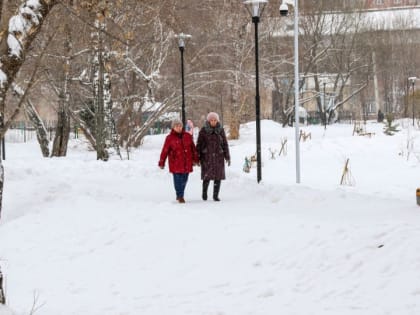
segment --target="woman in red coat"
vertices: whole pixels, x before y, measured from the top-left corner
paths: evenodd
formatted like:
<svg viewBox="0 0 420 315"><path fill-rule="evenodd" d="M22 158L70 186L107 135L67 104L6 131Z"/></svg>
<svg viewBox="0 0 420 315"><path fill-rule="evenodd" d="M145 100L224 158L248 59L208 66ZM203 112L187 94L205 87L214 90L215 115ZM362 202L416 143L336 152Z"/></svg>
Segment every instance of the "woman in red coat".
<svg viewBox="0 0 420 315"><path fill-rule="evenodd" d="M184 131L182 122L178 119L175 119L172 123L172 128L170 134L166 137L164 145L162 149L158 165L162 169L164 168L166 159L168 156L169 170L173 175L174 185L176 193L176 198L179 203L185 203L184 196L184 192L189 175L193 170L193 165L198 164L198 158L196 149L191 134Z"/></svg>

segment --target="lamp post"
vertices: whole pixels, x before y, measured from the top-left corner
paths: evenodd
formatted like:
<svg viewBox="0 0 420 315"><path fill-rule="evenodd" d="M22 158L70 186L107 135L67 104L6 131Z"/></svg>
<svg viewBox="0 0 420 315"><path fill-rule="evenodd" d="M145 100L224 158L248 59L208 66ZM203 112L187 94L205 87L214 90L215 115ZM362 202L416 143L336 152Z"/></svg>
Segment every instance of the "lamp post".
<svg viewBox="0 0 420 315"><path fill-rule="evenodd" d="M294 79L295 85L294 83L295 91L294 89L295 107L295 136L296 158L296 183L300 183L300 176L301 178L300 169L300 159L299 126L299 72L299 59L298 46L299 48L298 39L298 27L299 19L298 4L298 0L294 0ZM288 13L288 9L287 5L283 2L280 6L279 10L281 16L286 16Z"/></svg>
<svg viewBox="0 0 420 315"><path fill-rule="evenodd" d="M256 113L256 130L257 168L257 181L258 183L262 180L261 171L261 143L260 120L260 106L259 83L259 77L258 54L258 24L260 20L260 17L267 1L268 0L247 0L243 3L250 6L247 8L252 17L252 21L255 27L255 58L256 80L256 103L255 107Z"/></svg>
<svg viewBox="0 0 420 315"><path fill-rule="evenodd" d="M0 150L1 154L0 159L4 160L6 159L5 144L5 133L0 141ZM4 117L3 113L1 113L0 120L0 129L1 131L4 127L4 122L3 117Z"/></svg>
<svg viewBox="0 0 420 315"><path fill-rule="evenodd" d="M184 81L184 58L185 40L192 37L190 36L192 35L181 33L177 35L175 35L175 38L178 38L178 44L181 55L181 83L182 89L181 87L182 93L181 116L182 122L184 127L184 129L186 124L185 113L185 102Z"/></svg>
<svg viewBox="0 0 420 315"><path fill-rule="evenodd" d="M327 121L326 104L325 105L326 101L326 82L324 79L323 84L323 108L324 124L324 130L326 130Z"/></svg>
<svg viewBox="0 0 420 315"><path fill-rule="evenodd" d="M415 83L417 79L417 77L409 77L408 79L412 86L412 123L414 127L415 121L415 116L414 99L414 95Z"/></svg>

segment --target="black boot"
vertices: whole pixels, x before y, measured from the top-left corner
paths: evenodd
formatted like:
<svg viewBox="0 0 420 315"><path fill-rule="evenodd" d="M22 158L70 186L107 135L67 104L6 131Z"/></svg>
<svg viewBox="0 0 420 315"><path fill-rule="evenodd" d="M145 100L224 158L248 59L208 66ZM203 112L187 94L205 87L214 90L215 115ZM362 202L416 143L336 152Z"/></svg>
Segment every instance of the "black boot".
<svg viewBox="0 0 420 315"><path fill-rule="evenodd" d="M214 201L220 201L219 197L218 197L220 189L221 181L222 180L214 180L213 198Z"/></svg>
<svg viewBox="0 0 420 315"><path fill-rule="evenodd" d="M211 181L207 180L203 180L202 193L202 198L203 200L207 200L208 197L207 194L209 183Z"/></svg>

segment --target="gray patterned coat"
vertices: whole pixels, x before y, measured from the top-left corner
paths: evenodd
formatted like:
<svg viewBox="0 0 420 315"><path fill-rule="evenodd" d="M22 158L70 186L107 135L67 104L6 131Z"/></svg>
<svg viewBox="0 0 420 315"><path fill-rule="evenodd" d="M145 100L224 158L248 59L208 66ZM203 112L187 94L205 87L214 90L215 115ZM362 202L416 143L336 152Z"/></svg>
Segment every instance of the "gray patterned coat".
<svg viewBox="0 0 420 315"><path fill-rule="evenodd" d="M230 162L230 156L228 144L224 130L219 121L213 129L207 121L204 126L200 130L196 146L200 162L201 170L201 180L220 180L225 179L225 160Z"/></svg>

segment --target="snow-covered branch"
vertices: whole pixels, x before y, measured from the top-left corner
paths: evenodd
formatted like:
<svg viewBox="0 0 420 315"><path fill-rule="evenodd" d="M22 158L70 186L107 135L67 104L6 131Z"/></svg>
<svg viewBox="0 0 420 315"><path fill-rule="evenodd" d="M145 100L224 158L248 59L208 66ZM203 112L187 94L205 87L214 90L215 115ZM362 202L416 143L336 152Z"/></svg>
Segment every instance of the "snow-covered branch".
<svg viewBox="0 0 420 315"><path fill-rule="evenodd" d="M54 5L56 4L56 0L26 0L18 9L16 15L12 16L9 21L7 41L5 45L0 45L0 112L4 113L4 103L5 97L10 85L23 63L25 58L25 53L28 48L39 31L46 16Z"/></svg>

